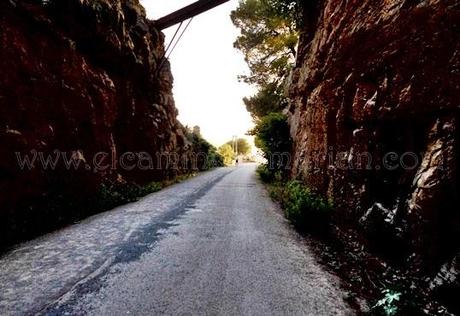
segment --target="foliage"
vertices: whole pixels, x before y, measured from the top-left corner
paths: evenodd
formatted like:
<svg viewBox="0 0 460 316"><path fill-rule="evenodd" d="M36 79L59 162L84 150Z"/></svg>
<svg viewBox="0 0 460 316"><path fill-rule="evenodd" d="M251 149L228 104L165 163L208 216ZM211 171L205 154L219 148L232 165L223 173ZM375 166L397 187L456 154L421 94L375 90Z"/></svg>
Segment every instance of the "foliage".
<svg viewBox="0 0 460 316"><path fill-rule="evenodd" d="M241 34L233 45L242 52L249 67L250 74L239 78L250 84L254 84L258 87L258 91L255 95L243 99L246 107L256 123L256 127L249 133L256 137L256 146L262 150L270 168L275 173L280 170L286 170L289 165L289 160L287 156L290 152L291 142L287 118L281 113L288 103L284 93L287 78L293 66L296 54L296 47L298 40L298 25L301 2L294 0L240 0L239 6L231 15L234 25L240 29ZM271 170L266 170L265 175Z"/></svg>
<svg viewBox="0 0 460 316"><path fill-rule="evenodd" d="M149 183L143 187L143 195L145 195L153 193L161 190L164 186L165 185L159 182L151 182Z"/></svg>
<svg viewBox="0 0 460 316"><path fill-rule="evenodd" d="M241 34L233 45L243 53L250 69L250 75L240 77L248 83L264 86L271 83L279 86L284 82L292 66L296 53L296 47L298 39L296 20L297 12L299 12L297 1L287 0L241 0L237 9L231 13L231 18L235 26L241 29Z"/></svg>
<svg viewBox="0 0 460 316"><path fill-rule="evenodd" d="M207 170L212 169L218 167L223 167L224 165L224 158L218 153L216 148L212 145L210 149L208 152L207 158L205 163L204 166L203 170Z"/></svg>
<svg viewBox="0 0 460 316"><path fill-rule="evenodd" d="M284 185L284 182L285 178L282 172L280 171L274 170L270 168L267 164L261 164L263 165L259 165L256 171L262 181L267 184L278 185Z"/></svg>
<svg viewBox="0 0 460 316"><path fill-rule="evenodd" d="M201 136L200 129L197 125L191 129L187 128L186 136L191 145L192 152L196 155L197 159L197 166L199 170L207 170L211 169L215 167L219 167L224 166L224 158L218 153L216 148L208 142Z"/></svg>
<svg viewBox="0 0 460 316"><path fill-rule="evenodd" d="M226 165L231 165L233 162L235 158L235 154L233 149L231 145L227 144L224 144L218 149L218 153L223 157L225 166Z"/></svg>
<svg viewBox="0 0 460 316"><path fill-rule="evenodd" d="M332 202L327 200L312 192L300 182L295 180L292 180L283 185L279 185L271 190L271 196L280 201L282 206L284 209L287 217L299 228L314 232L324 233L328 231L330 221L332 216L333 206Z"/></svg>
<svg viewBox="0 0 460 316"><path fill-rule="evenodd" d="M238 138L237 141L237 148L238 154L242 155L246 155L250 153L251 151L251 146L246 139L242 138ZM231 148L233 148L234 142L232 141L228 141L226 144L231 146Z"/></svg>
<svg viewBox="0 0 460 316"><path fill-rule="evenodd" d="M156 192L162 189L163 187L162 183L156 182L152 182L144 186L140 186L134 183L112 184L102 184L95 198L96 204L100 211L108 210L120 205L133 202L138 201L140 197Z"/></svg>
<svg viewBox="0 0 460 316"><path fill-rule="evenodd" d="M275 175L273 171L269 169L267 165L265 164L261 164L263 165L259 165L256 171L262 181L269 184L274 182L275 180Z"/></svg>
<svg viewBox="0 0 460 316"><path fill-rule="evenodd" d="M267 159L270 169L285 171L289 165L289 155L292 143L287 117L283 114L279 113L271 113L268 115L263 117L256 122L256 126L250 133L251 135L255 135L255 143L257 147L261 149L265 158Z"/></svg>
<svg viewBox="0 0 460 316"><path fill-rule="evenodd" d="M291 0L240 0L239 6L231 15L234 25L240 29L241 34L233 45L243 53L251 74L239 76L247 83L257 85L259 90L255 95L243 99L247 109L256 120L273 112L280 112L287 106L287 99L284 94L286 82L295 60L298 37L298 26L300 7L299 1Z"/></svg>
<svg viewBox="0 0 460 316"><path fill-rule="evenodd" d="M128 185L124 186L120 185L119 186L102 184L99 191L97 195L97 205L99 209L106 210L110 209L123 204L133 202L137 200L139 196L141 191L140 187Z"/></svg>
<svg viewBox="0 0 460 316"><path fill-rule="evenodd" d="M386 316L392 316L397 315L399 309L397 304L401 302L400 301L402 293L388 289L386 289L381 293L385 296L381 299L380 299L372 309L376 312Z"/></svg>
<svg viewBox="0 0 460 316"><path fill-rule="evenodd" d="M281 112L287 105L287 99L284 95L283 89L275 84L271 83L260 87L258 92L253 96L244 98L243 101L247 109L251 114L254 120L256 120L273 112Z"/></svg>

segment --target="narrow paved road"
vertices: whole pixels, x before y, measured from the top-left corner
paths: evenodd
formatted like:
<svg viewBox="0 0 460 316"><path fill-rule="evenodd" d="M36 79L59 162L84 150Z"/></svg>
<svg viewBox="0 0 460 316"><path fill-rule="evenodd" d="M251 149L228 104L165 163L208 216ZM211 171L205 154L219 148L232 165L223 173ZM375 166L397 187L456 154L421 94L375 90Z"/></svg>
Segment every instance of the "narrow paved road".
<svg viewBox="0 0 460 316"><path fill-rule="evenodd" d="M195 178L146 197L142 200L90 218L80 223L22 245L0 258L0 315L27 315L34 314L57 315L184 315L208 314L216 315L354 315L344 301L336 279L320 266L301 239L291 228L256 177L254 165L244 165L237 168L224 168L205 173Z"/></svg>

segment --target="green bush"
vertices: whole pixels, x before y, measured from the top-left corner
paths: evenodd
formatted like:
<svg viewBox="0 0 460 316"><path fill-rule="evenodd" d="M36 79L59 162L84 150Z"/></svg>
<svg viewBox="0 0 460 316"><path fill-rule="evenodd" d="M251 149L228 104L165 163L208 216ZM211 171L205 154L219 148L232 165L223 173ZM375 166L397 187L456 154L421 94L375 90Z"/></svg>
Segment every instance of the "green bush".
<svg viewBox="0 0 460 316"><path fill-rule="evenodd" d="M141 195L145 195L153 193L159 191L163 188L163 184L159 182L151 182L143 187L142 193L144 193Z"/></svg>
<svg viewBox="0 0 460 316"><path fill-rule="evenodd" d="M208 152L207 155L207 159L206 161L203 170L207 170L219 167L223 167L225 165L224 162L224 157L220 155L214 147L211 147Z"/></svg>
<svg viewBox="0 0 460 316"><path fill-rule="evenodd" d="M293 181L289 181L284 187L280 187L278 192L271 193L280 199L287 216L296 226L300 228L318 232L327 232L331 218L333 207L332 202L325 199L312 192L300 182L295 180Z"/></svg>
<svg viewBox="0 0 460 316"><path fill-rule="evenodd" d="M257 172L261 180L265 183L273 183L275 180L275 174L273 170L270 170L266 164L261 164L263 165L259 165L257 169Z"/></svg>
<svg viewBox="0 0 460 316"><path fill-rule="evenodd" d="M186 136L191 146L191 151L198 155L197 164L195 167L202 171L211 169L217 167L224 167L224 158L218 153L216 148L208 142L201 136L199 127L197 126L192 129L188 128L186 130Z"/></svg>
<svg viewBox="0 0 460 316"><path fill-rule="evenodd" d="M219 146L218 153L223 157L224 163L224 165L228 165L226 166L232 165L236 157L236 156L233 149L231 145L227 144L225 144L220 147Z"/></svg>
<svg viewBox="0 0 460 316"><path fill-rule="evenodd" d="M133 184L120 184L116 185L108 184L102 184L98 193L97 192L96 201L97 205L101 211L104 210L108 210L120 205L137 201L139 197L143 195L143 188L137 185Z"/></svg>
<svg viewBox="0 0 460 316"><path fill-rule="evenodd" d="M267 161L270 168L281 171L282 173L286 173L290 164L289 157L292 144L292 140L290 136L290 131L286 115L279 113L271 113L268 115L263 117L258 120L254 129L249 134L255 136L255 145L262 150L264 157Z"/></svg>
<svg viewBox="0 0 460 316"><path fill-rule="evenodd" d="M138 201L142 197L149 194L159 191L163 188L163 184L159 182L152 182L144 186L140 186L134 183L112 184L102 184L95 198L96 203L95 204L99 207L98 211L102 211L111 209L120 205Z"/></svg>

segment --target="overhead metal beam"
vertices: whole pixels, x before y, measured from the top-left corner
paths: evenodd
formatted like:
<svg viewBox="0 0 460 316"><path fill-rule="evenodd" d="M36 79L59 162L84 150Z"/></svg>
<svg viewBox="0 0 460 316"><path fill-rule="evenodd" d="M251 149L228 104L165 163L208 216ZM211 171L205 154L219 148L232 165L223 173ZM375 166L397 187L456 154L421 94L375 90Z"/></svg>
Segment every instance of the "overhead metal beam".
<svg viewBox="0 0 460 316"><path fill-rule="evenodd" d="M230 0L200 0L193 3L181 9L174 12L155 21L156 26L161 30L169 27L205 12L218 6L229 1Z"/></svg>

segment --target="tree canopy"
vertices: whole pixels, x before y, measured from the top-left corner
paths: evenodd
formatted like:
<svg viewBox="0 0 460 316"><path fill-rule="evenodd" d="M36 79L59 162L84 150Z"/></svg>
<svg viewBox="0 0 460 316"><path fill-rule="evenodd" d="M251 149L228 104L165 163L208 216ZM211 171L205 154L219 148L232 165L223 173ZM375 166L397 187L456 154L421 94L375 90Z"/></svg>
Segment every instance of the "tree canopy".
<svg viewBox="0 0 460 316"><path fill-rule="evenodd" d="M289 0L241 0L238 8L232 12L231 17L234 24L241 30L241 34L233 45L242 52L249 67L250 71L250 75L242 75L241 79L251 84L256 84L260 86L272 85L279 86L283 84L290 70L295 58L298 39L298 34L296 26L298 7L297 1Z"/></svg>
<svg viewBox="0 0 460 316"><path fill-rule="evenodd" d="M243 138L238 138L237 141L237 148L238 154L245 155L249 154L251 151L251 146L247 140ZM233 149L234 143L234 142L232 139L230 142L229 140L226 144L231 146Z"/></svg>
<svg viewBox="0 0 460 316"><path fill-rule="evenodd" d="M191 151L197 155L197 161L196 161L198 169L203 170L207 170L216 167L223 166L224 162L224 158L217 152L217 149L202 137L201 132L199 126L195 126L192 128L186 127L186 136L191 146Z"/></svg>
<svg viewBox="0 0 460 316"><path fill-rule="evenodd" d="M231 165L233 162L235 158L235 154L233 149L231 145L227 144L225 144L218 148L218 153L223 157L225 166L226 165Z"/></svg>
<svg viewBox="0 0 460 316"><path fill-rule="evenodd" d="M282 154L290 152L292 140L291 141L289 127L287 122L287 118L284 114L278 113L272 113L265 116L259 120L255 128L249 133L255 136L255 143L257 147L261 149L270 166L277 169L282 169L286 167L289 162L288 160L283 161Z"/></svg>
<svg viewBox="0 0 460 316"><path fill-rule="evenodd" d="M271 83L264 86L261 86L258 91L255 95L251 97L247 97L243 98L243 101L246 106L247 111L250 113L254 120L258 119L273 112L281 112L287 105L287 100L281 87L273 83Z"/></svg>
<svg viewBox="0 0 460 316"><path fill-rule="evenodd" d="M295 61L298 38L298 28L302 20L299 13L301 4L300 0L240 0L239 7L230 15L234 24L239 28L241 33L234 44L235 48L239 49L244 55L250 71L249 74L240 76L242 80L257 87L259 91L254 95L243 99L247 109L251 114L257 126L249 134L256 136L256 146L262 150L271 167L277 170L285 170L289 162L282 159L291 151L291 141L287 117L281 112L289 105L285 93L286 83Z"/></svg>

